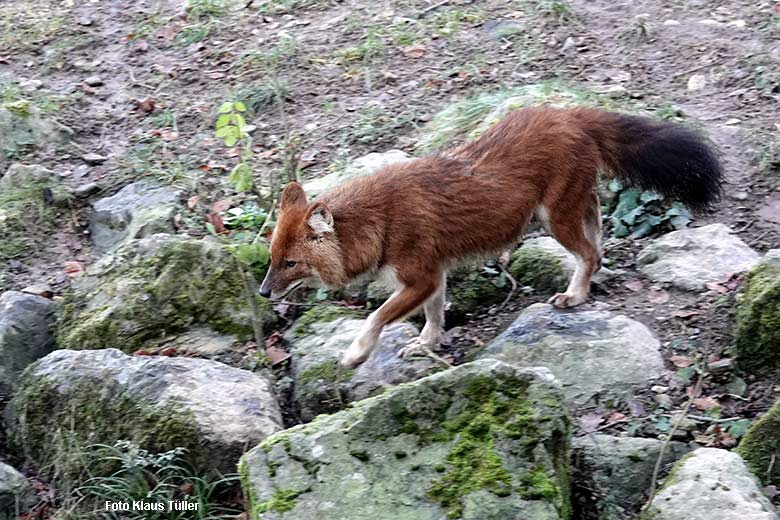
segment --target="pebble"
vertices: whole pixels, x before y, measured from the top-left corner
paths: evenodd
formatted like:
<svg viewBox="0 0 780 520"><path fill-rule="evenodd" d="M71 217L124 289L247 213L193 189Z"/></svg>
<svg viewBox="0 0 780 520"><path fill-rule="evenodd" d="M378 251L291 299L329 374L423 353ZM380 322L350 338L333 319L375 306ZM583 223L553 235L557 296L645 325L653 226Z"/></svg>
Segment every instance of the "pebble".
<svg viewBox="0 0 780 520"><path fill-rule="evenodd" d="M79 186L75 188L74 193L77 198L86 198L100 191L100 188L98 184L94 182L90 182Z"/></svg>
<svg viewBox="0 0 780 520"><path fill-rule="evenodd" d="M97 165L101 164L107 160L107 157L101 155L96 153L87 153L81 157L84 162L90 165Z"/></svg>
<svg viewBox="0 0 780 520"><path fill-rule="evenodd" d="M693 91L702 90L706 85L707 81L705 75L701 74L694 74L688 79L687 86L688 90Z"/></svg>
<svg viewBox="0 0 780 520"><path fill-rule="evenodd" d="M98 76L89 76L91 77L87 77L84 81L85 84L91 87L95 87L102 86L104 83L102 79Z"/></svg>

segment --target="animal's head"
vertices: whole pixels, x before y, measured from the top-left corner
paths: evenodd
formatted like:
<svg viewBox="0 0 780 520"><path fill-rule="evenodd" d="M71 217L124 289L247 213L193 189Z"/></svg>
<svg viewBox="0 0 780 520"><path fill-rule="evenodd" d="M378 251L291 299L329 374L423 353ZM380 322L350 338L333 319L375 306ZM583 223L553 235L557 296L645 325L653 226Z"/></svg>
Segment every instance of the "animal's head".
<svg viewBox="0 0 780 520"><path fill-rule="evenodd" d="M337 237L332 213L324 202L309 203L302 187L297 183L292 182L286 186L281 196L279 216L271 241L271 259L269 268L260 289L260 295L274 299L282 298L294 289L301 286L318 287L323 283L328 286L335 286L343 283L344 271L340 245Z"/></svg>

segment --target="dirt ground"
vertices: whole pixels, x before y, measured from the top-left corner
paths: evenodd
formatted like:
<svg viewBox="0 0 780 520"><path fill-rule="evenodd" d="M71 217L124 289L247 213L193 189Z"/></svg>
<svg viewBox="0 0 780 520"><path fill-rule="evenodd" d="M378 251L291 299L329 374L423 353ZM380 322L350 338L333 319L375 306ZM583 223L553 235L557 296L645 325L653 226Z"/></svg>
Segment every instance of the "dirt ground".
<svg viewBox="0 0 780 520"><path fill-rule="evenodd" d="M359 1L293 0L233 2L205 0L186 2L170 0L58 1L32 0L0 3L0 92L5 98L21 95L56 104L52 116L77 132L73 146L23 158L53 168L75 187L96 180L109 195L128 182L147 175L182 188L188 197L200 195L199 203L178 224L192 235L205 234L204 218L212 203L228 198L238 204L246 195L236 195L224 180L238 155L212 136L217 106L237 96L252 101L253 148L258 161L257 178L261 183L279 174L287 155L296 153L306 179L322 175L348 158L396 148L413 153L416 131L446 104L473 93L552 80L631 99L701 126L720 148L728 177L724 198L712 214L695 220L693 226L723 221L760 253L780 245L780 3L773 1L643 1L611 0ZM712 291L697 295L653 284L635 271L635 256L650 239L605 240L605 259L626 272L591 297L648 325L661 339L670 372L670 415L686 400L686 378L678 374L699 359L727 359L739 280L725 280ZM11 261L17 287L46 281L58 292L69 283L63 260L90 263L95 257L86 235L86 210L78 207L53 237L42 237L37 254ZM703 394L718 403L721 418L754 418L780 397L777 374L758 380L726 368L705 378ZM667 429L654 392L647 391L632 402L579 411L578 431L631 431L639 435L655 435ZM542 298L518 297L505 307L489 309L450 334L452 341L446 350L457 361L501 331L524 305ZM735 440L713 422L677 435L704 444L729 447ZM81 158L88 151L108 157L105 163L88 167Z"/></svg>

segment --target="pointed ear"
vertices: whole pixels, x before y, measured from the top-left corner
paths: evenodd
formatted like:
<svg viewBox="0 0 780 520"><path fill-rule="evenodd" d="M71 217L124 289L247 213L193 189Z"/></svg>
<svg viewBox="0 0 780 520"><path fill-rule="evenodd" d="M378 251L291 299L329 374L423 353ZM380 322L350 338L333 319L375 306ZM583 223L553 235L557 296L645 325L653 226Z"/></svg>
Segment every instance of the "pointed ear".
<svg viewBox="0 0 780 520"><path fill-rule="evenodd" d="M334 232L334 224L333 215L325 203L321 202L316 202L308 209L306 217L307 223L314 233L319 236Z"/></svg>
<svg viewBox="0 0 780 520"><path fill-rule="evenodd" d="M307 205L307 198L301 185L295 182L287 184L282 193L280 200L280 209L284 212L296 207L303 208Z"/></svg>

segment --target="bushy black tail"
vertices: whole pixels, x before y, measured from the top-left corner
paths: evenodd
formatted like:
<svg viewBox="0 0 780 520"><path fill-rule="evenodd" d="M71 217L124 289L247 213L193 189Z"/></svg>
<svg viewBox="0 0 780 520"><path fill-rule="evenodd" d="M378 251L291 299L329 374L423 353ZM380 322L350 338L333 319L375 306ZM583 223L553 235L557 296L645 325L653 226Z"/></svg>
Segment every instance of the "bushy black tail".
<svg viewBox="0 0 780 520"><path fill-rule="evenodd" d="M715 148L706 137L681 124L658 121L647 118L615 113L607 113L597 137L607 168L616 176L641 189L654 191L682 202L694 212L701 212L711 209L712 205L720 199L724 174Z"/></svg>

